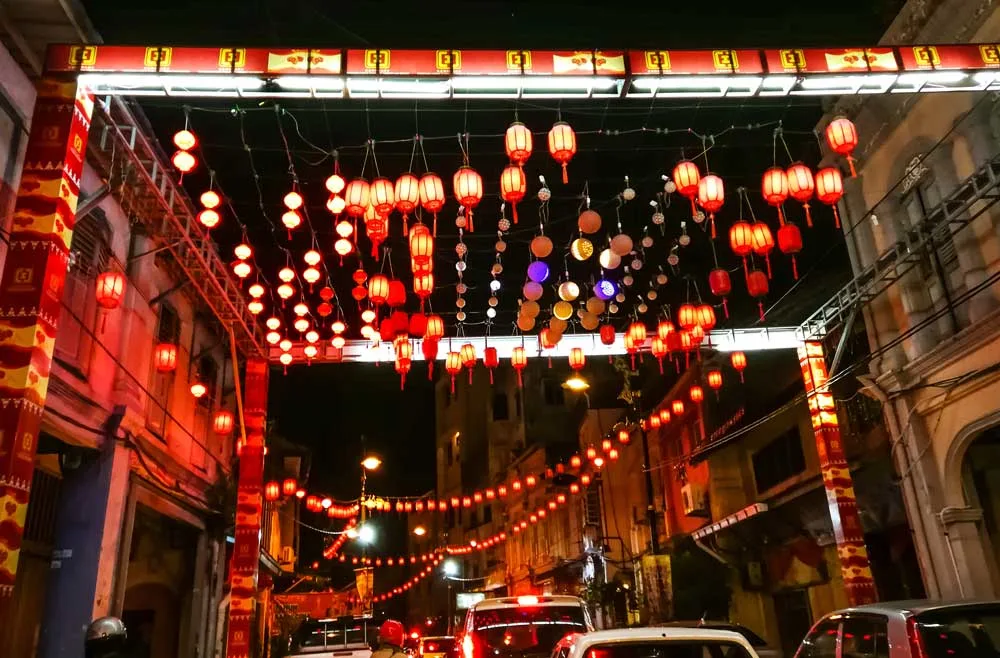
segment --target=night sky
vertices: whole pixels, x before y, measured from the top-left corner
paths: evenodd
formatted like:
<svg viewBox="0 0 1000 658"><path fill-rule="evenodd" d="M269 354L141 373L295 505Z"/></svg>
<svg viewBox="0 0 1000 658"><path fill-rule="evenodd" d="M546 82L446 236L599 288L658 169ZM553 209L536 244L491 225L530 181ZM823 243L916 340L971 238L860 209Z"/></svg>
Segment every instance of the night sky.
<svg viewBox="0 0 1000 658"><path fill-rule="evenodd" d="M732 2L582 4L570 2L438 2L206 1L134 2L97 0L84 3L92 21L107 43L165 45L426 48L691 48L870 45L876 42L902 3L898 0L816 3ZM417 495L434 487L434 400L421 366L415 367L404 395L390 363L378 367L361 365L293 367L286 376L272 372L270 415L279 434L312 450L310 488L345 498L357 497L362 435L385 460L384 470L370 481L372 490L387 494ZM331 239L330 221L322 215L322 184L331 164L309 165L319 159L304 141L326 148L363 144L368 136L405 142L378 148L383 166L391 177L405 171L412 147L405 141L417 130L429 135L501 133L514 116L510 103L474 107L421 101L420 113L407 105L303 102L284 106L299 120L302 140L293 134L291 151L322 241ZM638 126L694 127L715 132L730 125L783 120L794 156L815 162L818 152L811 129L823 111L818 99L792 103L783 99L769 104L754 100L622 106L595 102L562 106L522 104L520 117L535 130L546 130L561 109L578 130L629 129ZM581 152L570 168L575 181L589 180L594 200L608 199L622 188L622 175L631 173L642 196L622 217L627 229L636 236L649 215L648 202L661 174L680 158L699 151L697 141L681 135L664 141L643 134L634 139L596 144L581 139ZM261 216L231 102L192 102L191 124L202 138L205 156L246 227L262 262L275 268L284 263L283 241ZM771 129L731 133L712 151L713 165L731 186L747 185L760 214L770 211L759 199L759 175L772 159ZM276 210L288 183L287 161L271 104L241 106L267 203ZM829 253L832 229L823 227L803 254L801 269L812 270L809 292L799 292L777 309L777 319L792 320L820 299L846 273L843 253ZM158 98L141 104L163 143L184 124L183 104ZM502 163L502 141L473 143L474 164L482 168L488 192ZM510 276L519 283L526 265L526 246L534 228L511 234ZM456 144L429 145L431 166L448 177L458 164ZM574 223L580 186L553 201L553 223ZM491 262L495 235L487 229L468 241L479 266ZM470 320L485 309L484 278L470 282ZM755 307L742 294L733 299L734 313L744 325L754 321ZM551 182L559 176L537 136L535 162ZM241 233L231 225L216 230L221 252L228 254ZM498 331L508 333L517 294L505 296ZM454 239L441 239L442 270L453 273ZM318 545L314 534L304 530L304 564L316 558ZM348 301L350 266L334 276L337 291ZM342 162L357 175L362 153L345 149ZM690 294L691 285L681 276L672 290L674 301ZM454 292L437 297L442 314L454 309ZM392 262L405 271L407 256L401 242ZM728 218L735 218L736 190L727 190ZM776 275L775 290L790 287L788 272ZM308 241L287 245L295 255L308 247ZM664 262L665 250L649 256L649 263ZM203 189L205 182L194 177L188 191ZM698 275L703 282L705 250L701 251ZM443 213L448 227L455 213ZM454 285L442 275L442 286Z"/></svg>

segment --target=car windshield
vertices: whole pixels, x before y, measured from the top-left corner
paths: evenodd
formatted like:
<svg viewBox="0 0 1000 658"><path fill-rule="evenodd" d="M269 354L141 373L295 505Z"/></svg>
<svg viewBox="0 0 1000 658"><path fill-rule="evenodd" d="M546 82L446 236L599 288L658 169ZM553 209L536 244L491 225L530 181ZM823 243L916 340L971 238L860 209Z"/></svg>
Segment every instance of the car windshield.
<svg viewBox="0 0 1000 658"><path fill-rule="evenodd" d="M369 647L369 640L374 641L377 637L377 630L364 621L347 618L332 620L307 620L302 623L293 638L293 646L297 648L326 647Z"/></svg>
<svg viewBox="0 0 1000 658"><path fill-rule="evenodd" d="M449 653L455 648L455 642L454 638L424 638L421 644L421 652L425 654L432 653Z"/></svg>
<svg viewBox="0 0 1000 658"><path fill-rule="evenodd" d="M919 614L915 618L928 658L973 658L997 656L1000 649L1000 604L984 604L980 605L952 606Z"/></svg>
<svg viewBox="0 0 1000 658"><path fill-rule="evenodd" d="M586 632L586 624L582 606L559 606L517 607L476 611L474 618L474 642L488 651L477 652L477 656L509 656L549 655L556 644L566 635L575 632Z"/></svg>
<svg viewBox="0 0 1000 658"><path fill-rule="evenodd" d="M743 646L735 642L717 641L664 640L655 642L633 643L620 643L594 646L588 649L584 658L751 658Z"/></svg>

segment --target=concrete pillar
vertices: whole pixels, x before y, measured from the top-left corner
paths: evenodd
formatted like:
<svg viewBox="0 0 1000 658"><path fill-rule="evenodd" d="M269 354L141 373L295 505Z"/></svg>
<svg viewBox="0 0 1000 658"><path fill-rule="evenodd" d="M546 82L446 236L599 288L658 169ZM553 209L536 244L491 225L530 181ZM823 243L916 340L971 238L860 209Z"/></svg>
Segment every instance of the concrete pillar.
<svg viewBox="0 0 1000 658"><path fill-rule="evenodd" d="M83 654L83 634L86 627L94 618L111 614L120 554L120 540L129 482L129 450L121 443L109 438L99 454L76 469L65 470L56 522L56 534L39 641L38 658L81 658Z"/></svg>
<svg viewBox="0 0 1000 658"><path fill-rule="evenodd" d="M980 527L983 517L982 509L971 508L945 507L938 516L954 573L957 591L952 593L954 599L995 599L996 595L988 565L988 557L984 549Z"/></svg>

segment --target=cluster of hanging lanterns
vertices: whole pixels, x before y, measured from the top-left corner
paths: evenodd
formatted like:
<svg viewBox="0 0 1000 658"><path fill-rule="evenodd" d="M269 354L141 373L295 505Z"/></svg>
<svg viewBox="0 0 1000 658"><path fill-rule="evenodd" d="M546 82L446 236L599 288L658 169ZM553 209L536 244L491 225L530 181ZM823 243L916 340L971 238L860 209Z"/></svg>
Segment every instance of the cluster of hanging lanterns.
<svg viewBox="0 0 1000 658"><path fill-rule="evenodd" d="M199 200L202 206L202 210L198 213L197 218L198 222L207 229L213 229L220 223L221 217L217 209L221 203L221 196L213 189L208 189L200 195Z"/></svg>
<svg viewBox="0 0 1000 658"><path fill-rule="evenodd" d="M196 156L191 152L197 145L198 141L193 132L186 128L174 134L173 141L178 150L172 156L171 161L175 168L183 174L190 173L197 165L198 161Z"/></svg>

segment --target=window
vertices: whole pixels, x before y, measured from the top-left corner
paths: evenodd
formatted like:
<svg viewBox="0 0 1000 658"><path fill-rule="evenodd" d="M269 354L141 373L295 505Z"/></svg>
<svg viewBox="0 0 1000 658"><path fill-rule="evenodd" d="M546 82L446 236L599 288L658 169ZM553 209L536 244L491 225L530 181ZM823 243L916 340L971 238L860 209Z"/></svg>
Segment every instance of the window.
<svg viewBox="0 0 1000 658"><path fill-rule="evenodd" d="M565 403L564 392L560 383L550 379L544 379L542 383L543 398L546 405L553 406L563 406Z"/></svg>
<svg viewBox="0 0 1000 658"><path fill-rule="evenodd" d="M901 200L901 205L905 211L909 228L916 228L928 220L937 209L941 202L941 196L932 177L926 176L915 183ZM947 274L956 270L958 266L957 257L953 238L950 232L942 238L940 233L935 234L933 252L940 263L943 273ZM924 278L936 277L935 264L930 260L931 256L925 255L920 263ZM934 214L934 220L939 219L939 215Z"/></svg>
<svg viewBox="0 0 1000 658"><path fill-rule="evenodd" d="M158 316L157 337L157 342L171 343L176 345L179 341L180 337L180 321L177 312L169 305L165 303L161 303Z"/></svg>
<svg viewBox="0 0 1000 658"><path fill-rule="evenodd" d="M839 621L829 620L821 623L804 639L795 658L837 658L837 646Z"/></svg>
<svg viewBox="0 0 1000 658"><path fill-rule="evenodd" d="M1000 605L994 603L949 606L919 614L916 618L917 627L926 647L928 656L934 657L941 656L949 658L977 658L981 656L995 656L1000 645Z"/></svg>
<svg viewBox="0 0 1000 658"><path fill-rule="evenodd" d="M803 453L799 429L795 427L785 433L753 454L752 463L757 492L761 493L805 471L805 458Z"/></svg>
<svg viewBox="0 0 1000 658"><path fill-rule="evenodd" d="M888 658L887 629L887 621L883 617L873 616L859 616L846 618L843 623L842 629L841 650L842 658Z"/></svg>
<svg viewBox="0 0 1000 658"><path fill-rule="evenodd" d="M152 370L150 377L149 393L150 397L147 406L147 428L151 430L153 434L163 438L165 428L167 420L166 416L169 392L174 385L175 373L160 373L155 370L155 366L151 366ZM154 344L163 342L178 345L180 338L180 321L177 313L172 306L165 303L160 304L156 330L154 340Z"/></svg>
<svg viewBox="0 0 1000 658"><path fill-rule="evenodd" d="M493 420L497 421L509 419L509 413L508 398L505 392L501 392L493 394Z"/></svg>
<svg viewBox="0 0 1000 658"><path fill-rule="evenodd" d="M87 374L94 341L90 334L96 325L98 310L94 293L97 274L107 269L111 254L110 243L111 229L101 209L94 209L76 224L72 240L71 253L72 262L67 272L62 301L65 307L62 313L63 329L59 332L55 347L56 355L83 376Z"/></svg>
<svg viewBox="0 0 1000 658"><path fill-rule="evenodd" d="M204 356L199 359L197 366L197 372L199 380L206 386L208 392L197 401L202 406L211 408L216 397L218 382L218 365L212 356Z"/></svg>

